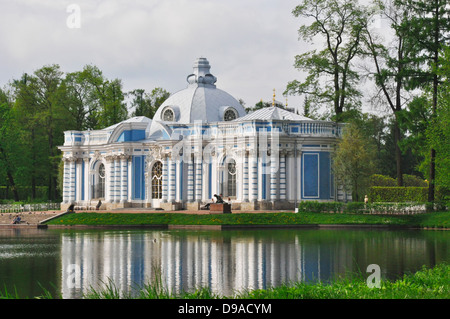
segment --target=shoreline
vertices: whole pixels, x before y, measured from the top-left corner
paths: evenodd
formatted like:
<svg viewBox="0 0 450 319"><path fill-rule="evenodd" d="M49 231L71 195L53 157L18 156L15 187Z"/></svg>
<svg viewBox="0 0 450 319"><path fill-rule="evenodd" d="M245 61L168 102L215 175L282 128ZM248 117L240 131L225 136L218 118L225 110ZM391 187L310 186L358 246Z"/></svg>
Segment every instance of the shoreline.
<svg viewBox="0 0 450 319"><path fill-rule="evenodd" d="M236 212L232 214L211 214L207 211L164 211L123 210L119 211L83 211L72 213L59 211L11 213L3 213L0 217L0 229L26 229L30 228L47 229L148 229L175 230L216 230L223 231L227 230L276 229L368 229L391 230L399 229L406 230L450 230L447 225L439 226L447 223L447 216L445 216L445 221L436 226L432 225L405 224L405 222L396 224L395 219L400 215L370 215L311 213L297 213L282 211L252 211L252 213ZM51 224L52 219L63 218L64 214L73 217L79 215L100 218L107 216L131 216L144 219L140 222L129 223L125 220L101 224L101 222L92 224L87 223L57 224ZM284 223L281 219L269 223L258 220L267 213L286 215L292 214L297 218L305 216L319 216L325 219L329 218L330 222L324 221L302 223L300 219L297 223ZM157 215L174 216L188 218L195 218L195 214L203 219L198 224L194 224L188 220L178 221L167 220L153 223L151 219L153 214ZM393 218L386 224L374 223L370 216L377 216L383 218ZM25 223L17 224L10 224L14 215L20 215ZM245 215L247 220L233 223L233 218L238 219L239 214ZM223 217L221 221L214 223L208 222L207 218L211 219ZM361 220L353 221L348 218L358 216ZM337 221L332 218L337 215L341 220ZM450 217L450 213L444 212L448 216Z"/></svg>

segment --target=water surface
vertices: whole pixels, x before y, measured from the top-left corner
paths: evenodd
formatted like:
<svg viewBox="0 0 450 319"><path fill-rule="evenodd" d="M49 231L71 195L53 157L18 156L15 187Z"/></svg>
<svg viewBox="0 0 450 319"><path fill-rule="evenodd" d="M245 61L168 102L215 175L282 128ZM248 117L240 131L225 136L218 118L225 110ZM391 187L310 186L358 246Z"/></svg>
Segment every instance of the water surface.
<svg viewBox="0 0 450 319"><path fill-rule="evenodd" d="M229 296L234 292L246 289L265 288L293 281L315 282L319 280L327 282L337 277L357 272L364 276L370 275L366 271L368 264L380 265L382 279L395 279L406 273L418 271L423 265L431 267L438 263L450 262L449 231L393 230L337 230L313 229L220 231L148 230L62 230L12 229L0 231L0 287L10 293L16 290L20 297L31 297L42 294L44 287L55 296L65 298L79 298L90 288L98 288L111 281L124 293L133 293L133 288L142 286L157 276L161 276L166 286L174 292L188 291L200 286L209 287L216 293Z"/></svg>

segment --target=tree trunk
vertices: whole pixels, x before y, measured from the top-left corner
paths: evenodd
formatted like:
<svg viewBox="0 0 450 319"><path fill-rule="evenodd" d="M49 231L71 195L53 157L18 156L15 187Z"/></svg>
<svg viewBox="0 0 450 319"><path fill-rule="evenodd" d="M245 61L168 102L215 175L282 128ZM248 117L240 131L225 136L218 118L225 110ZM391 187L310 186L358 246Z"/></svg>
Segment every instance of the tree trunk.
<svg viewBox="0 0 450 319"><path fill-rule="evenodd" d="M19 201L19 197L17 189L15 183L14 178L11 171L11 167L10 167L6 152L4 150L1 146L0 148L0 152L6 165L5 164L6 168L8 181L14 196L14 200L17 201Z"/></svg>
<svg viewBox="0 0 450 319"><path fill-rule="evenodd" d="M396 114L395 113L394 122L394 134L395 154L396 161L397 181L397 186L403 186L403 181L402 160L402 155L399 144L401 139L401 134Z"/></svg>

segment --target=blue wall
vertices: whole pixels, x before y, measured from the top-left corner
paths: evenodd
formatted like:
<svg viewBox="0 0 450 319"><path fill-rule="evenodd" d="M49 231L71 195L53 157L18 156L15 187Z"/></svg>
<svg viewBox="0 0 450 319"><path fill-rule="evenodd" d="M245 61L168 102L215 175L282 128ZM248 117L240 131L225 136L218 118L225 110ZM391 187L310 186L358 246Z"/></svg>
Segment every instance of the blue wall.
<svg viewBox="0 0 450 319"><path fill-rule="evenodd" d="M312 152L303 152L302 159L302 199L330 199L334 192L332 188L333 187L332 180L330 157L330 152Z"/></svg>
<svg viewBox="0 0 450 319"><path fill-rule="evenodd" d="M308 198L310 197L315 198L319 198L319 153L311 153L303 152L302 164L303 180L302 186L303 190L302 195L303 198Z"/></svg>
<svg viewBox="0 0 450 319"><path fill-rule="evenodd" d="M117 140L117 142L137 141L145 139L145 130L124 130L121 134Z"/></svg>
<svg viewBox="0 0 450 319"><path fill-rule="evenodd" d="M138 199L142 200L145 199L145 179L144 172L145 158L144 154L139 156L133 156L132 159L132 199Z"/></svg>

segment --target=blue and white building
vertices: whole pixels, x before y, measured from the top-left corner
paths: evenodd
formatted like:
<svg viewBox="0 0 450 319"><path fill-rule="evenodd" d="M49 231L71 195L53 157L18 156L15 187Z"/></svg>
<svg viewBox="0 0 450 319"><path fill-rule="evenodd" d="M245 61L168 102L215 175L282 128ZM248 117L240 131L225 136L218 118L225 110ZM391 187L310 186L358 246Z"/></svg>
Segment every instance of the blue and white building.
<svg viewBox="0 0 450 319"><path fill-rule="evenodd" d="M196 209L212 200L215 194L221 194L232 202L233 210L283 209L292 208L300 201L307 200L331 201L344 199L345 194L337 186L331 170L332 154L343 127L333 122L312 120L275 106L261 109L247 114L237 99L216 87L217 78L211 74L208 59L200 58L195 61L192 74L187 77L188 87L171 95L160 107L153 118L135 117L101 130L79 131L65 131L65 144L59 147L63 154L64 174L63 208L73 203L83 209L94 207L101 200L103 209L137 207L172 210L177 209Z"/></svg>

